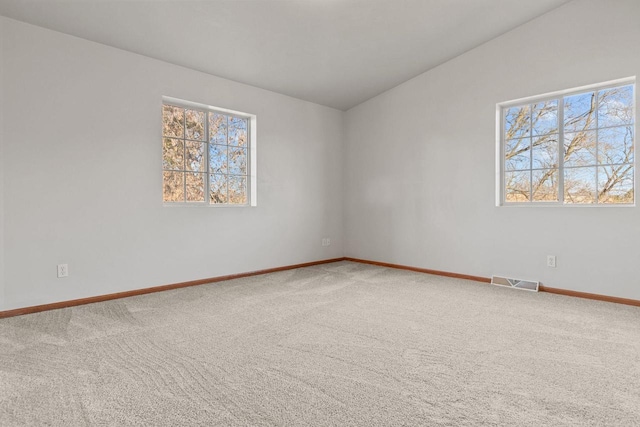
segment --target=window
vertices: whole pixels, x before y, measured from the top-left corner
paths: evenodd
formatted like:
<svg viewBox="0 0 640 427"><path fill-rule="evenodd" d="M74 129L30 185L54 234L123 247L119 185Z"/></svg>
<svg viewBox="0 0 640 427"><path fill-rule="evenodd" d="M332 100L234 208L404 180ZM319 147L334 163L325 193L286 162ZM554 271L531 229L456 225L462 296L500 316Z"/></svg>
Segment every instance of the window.
<svg viewBox="0 0 640 427"><path fill-rule="evenodd" d="M251 143L251 129L255 116L243 115L202 106L183 105L165 101L163 105L162 145L163 149L163 202L168 203L199 204L206 205L255 205L255 195L250 195L256 184L252 180L255 176L255 151Z"/></svg>
<svg viewBox="0 0 640 427"><path fill-rule="evenodd" d="M501 127L500 149L501 163L501 204L535 204L594 205L634 204L634 115L635 85L632 81L616 84L600 85L589 90L576 91L500 105Z"/></svg>

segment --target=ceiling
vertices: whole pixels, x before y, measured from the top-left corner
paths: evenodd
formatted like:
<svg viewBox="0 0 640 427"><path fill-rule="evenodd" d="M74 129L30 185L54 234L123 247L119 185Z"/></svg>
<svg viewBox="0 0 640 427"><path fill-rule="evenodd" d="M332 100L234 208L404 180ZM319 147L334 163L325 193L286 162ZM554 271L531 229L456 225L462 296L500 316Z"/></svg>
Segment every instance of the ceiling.
<svg viewBox="0 0 640 427"><path fill-rule="evenodd" d="M569 0L270 0L149 1L129 0L120 1L98 0L0 0L0 14L8 17L222 77L343 110L348 109L563 4Z"/></svg>

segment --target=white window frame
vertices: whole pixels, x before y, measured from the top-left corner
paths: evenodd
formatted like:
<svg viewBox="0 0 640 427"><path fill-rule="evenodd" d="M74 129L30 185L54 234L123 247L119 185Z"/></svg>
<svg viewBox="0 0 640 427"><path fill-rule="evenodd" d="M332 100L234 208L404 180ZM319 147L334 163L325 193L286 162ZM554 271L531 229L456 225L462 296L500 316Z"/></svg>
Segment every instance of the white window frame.
<svg viewBox="0 0 640 427"><path fill-rule="evenodd" d="M209 168L210 162L208 147L211 141L205 140L207 147L205 154L206 159L205 200L196 202L189 201L177 202L167 202L163 200L163 206L170 207L204 207L230 208L239 207L257 207L257 117L256 115L229 109L202 104L171 97L163 96L162 100L160 117L162 120L162 107L168 105L203 112L205 113L205 136L209 134L208 128L209 126L208 113L217 113L232 117L242 118L248 120L247 137L247 195L247 202L243 204L223 203L210 203L210 189ZM161 179L165 171L160 161L161 174ZM160 141L163 141L162 126L160 126L161 132L161 136ZM161 156L162 158L162 144L160 144ZM186 192L186 186L184 190Z"/></svg>
<svg viewBox="0 0 640 427"><path fill-rule="evenodd" d="M521 207L525 206L546 207L618 207L635 207L637 202L637 164L636 159L637 153L636 149L637 145L636 86L635 76L569 89L531 97L522 98L496 104L496 207ZM589 92L594 92L632 84L633 91L632 100L633 98L632 113L634 118L633 125L634 130L633 185L634 203L598 203L597 195L594 203L564 203L564 98ZM552 100L558 100L558 201L506 202L505 161L505 143L504 139L505 123L505 111L512 107L543 102ZM596 123L595 131L607 128L600 128ZM597 177L598 164L596 162L596 181Z"/></svg>

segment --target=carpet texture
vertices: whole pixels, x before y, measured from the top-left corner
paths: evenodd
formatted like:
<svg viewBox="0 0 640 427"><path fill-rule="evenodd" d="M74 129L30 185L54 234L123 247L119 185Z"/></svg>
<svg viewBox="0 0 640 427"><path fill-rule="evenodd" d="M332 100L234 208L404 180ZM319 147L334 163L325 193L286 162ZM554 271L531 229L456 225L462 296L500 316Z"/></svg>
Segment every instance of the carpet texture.
<svg viewBox="0 0 640 427"><path fill-rule="evenodd" d="M0 426L44 425L63 426L103 425L304 426L460 426L493 425L526 426L640 426L640 312L638 308L553 295L505 289L479 283L348 262L340 262L312 267L0 320Z"/></svg>

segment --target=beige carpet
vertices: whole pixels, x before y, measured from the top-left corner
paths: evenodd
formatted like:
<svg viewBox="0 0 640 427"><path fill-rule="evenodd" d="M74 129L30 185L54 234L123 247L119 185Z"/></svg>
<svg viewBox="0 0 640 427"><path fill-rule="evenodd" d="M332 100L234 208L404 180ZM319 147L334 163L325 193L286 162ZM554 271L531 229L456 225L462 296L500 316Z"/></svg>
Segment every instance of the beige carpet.
<svg viewBox="0 0 640 427"><path fill-rule="evenodd" d="M481 425L536 426L640 426L640 308L493 287L489 285L348 262L325 265L14 318L0 320L0 426L29 425L79 426L86 425L380 426Z"/></svg>

